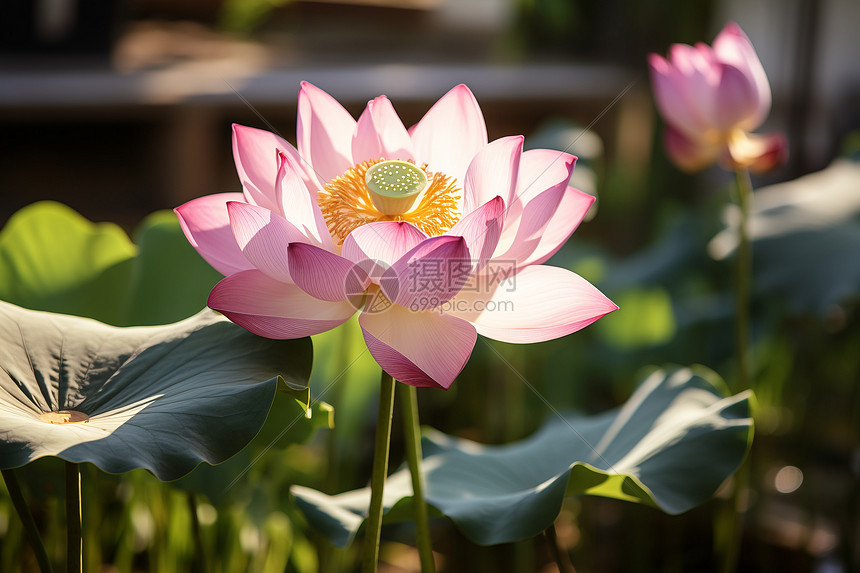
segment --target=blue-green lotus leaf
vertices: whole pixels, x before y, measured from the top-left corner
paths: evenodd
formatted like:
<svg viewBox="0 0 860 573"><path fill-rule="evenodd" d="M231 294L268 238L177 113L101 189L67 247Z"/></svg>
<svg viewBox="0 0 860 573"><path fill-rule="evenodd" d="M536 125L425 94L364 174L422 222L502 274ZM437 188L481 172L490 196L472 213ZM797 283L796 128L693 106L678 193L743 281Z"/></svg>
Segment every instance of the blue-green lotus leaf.
<svg viewBox="0 0 860 573"><path fill-rule="evenodd" d="M777 296L786 301L791 309L825 316L838 305L860 300L860 209L860 164L846 159L838 159L825 169L793 180L761 188L754 194L749 225L755 260L753 285L760 296ZM734 252L737 242L737 217L733 210L729 211L730 226L715 237L708 247L716 258L726 258Z"/></svg>
<svg viewBox="0 0 860 573"><path fill-rule="evenodd" d="M147 469L164 481L176 479L192 470L199 462L221 463L244 447L262 427L279 386L307 404L307 384L312 359L311 340L276 341L255 336L208 309L184 321L162 326L114 327L89 319L25 309L0 301L0 469L16 468L42 456L56 456L72 462L91 462L106 472L117 473L139 468ZM84 415L87 421L62 423L66 418L73 422ZM66 410L80 414L49 414Z"/></svg>
<svg viewBox="0 0 860 573"><path fill-rule="evenodd" d="M423 439L426 500L434 509L450 518L470 540L483 545L511 542L536 535L548 527L558 515L565 495L597 495L649 505L675 515L706 501L743 461L752 436L749 391L727 398L725 386L714 373L702 367L673 367L652 372L620 409L595 416L552 418L540 431L525 440L508 445L488 446L448 436L431 429L425 429ZM294 486L291 491L311 524L338 545L349 545L364 520L370 497L369 488L331 496L308 488ZM386 483L384 499L387 523L408 518L411 483L407 468L393 474Z"/></svg>

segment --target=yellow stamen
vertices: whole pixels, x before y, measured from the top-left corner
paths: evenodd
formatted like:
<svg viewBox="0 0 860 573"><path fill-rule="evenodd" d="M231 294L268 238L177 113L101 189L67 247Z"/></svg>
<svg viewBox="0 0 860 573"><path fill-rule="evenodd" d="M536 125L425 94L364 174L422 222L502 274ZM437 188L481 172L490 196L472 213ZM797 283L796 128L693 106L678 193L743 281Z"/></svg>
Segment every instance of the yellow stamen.
<svg viewBox="0 0 860 573"><path fill-rule="evenodd" d="M459 219L458 204L460 197L460 190L450 178L444 174L427 172L426 165L421 165L421 169L427 176L428 184L414 207L405 213L393 214L386 214L380 211L374 203L366 183L366 176L368 168L384 160L378 159L359 163L349 169L342 175L329 182L319 194L318 202L330 233L337 243L341 244L347 235L356 228L365 224L378 221L407 221L431 236L441 235L452 227Z"/></svg>

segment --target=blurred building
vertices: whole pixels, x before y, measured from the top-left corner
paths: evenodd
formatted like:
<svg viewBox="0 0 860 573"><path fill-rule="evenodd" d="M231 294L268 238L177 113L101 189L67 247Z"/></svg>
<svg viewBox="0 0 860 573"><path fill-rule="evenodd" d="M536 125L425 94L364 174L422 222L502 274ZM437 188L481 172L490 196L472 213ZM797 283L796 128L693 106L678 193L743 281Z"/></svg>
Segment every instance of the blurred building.
<svg viewBox="0 0 860 573"><path fill-rule="evenodd" d="M460 82L472 87L485 113L491 137L530 132L544 119L561 116L586 126L633 81L634 89L594 125L611 154L622 130L635 145L650 146L653 118L622 129L623 118L651 117L644 55L650 50L663 51L672 41L710 40L726 18L736 18L750 33L774 82L776 112L770 123L781 126L799 104L806 113L795 145L819 152L804 158L804 169L821 166L833 152L835 135L857 126L858 118L850 102L860 76L848 49L859 6L850 0L774 0L753 5L731 1L638 3L631 0L604 2L557 0L301 0L5 0L0 7L0 223L21 206L39 199L61 200L96 220L115 219L131 226L150 210L172 207L195 196L239 188L230 157L230 123L237 122L278 131L288 139L294 138L296 96L301 79L320 85L357 115L367 100L383 93L391 98L406 125L413 124L440 95Z"/></svg>

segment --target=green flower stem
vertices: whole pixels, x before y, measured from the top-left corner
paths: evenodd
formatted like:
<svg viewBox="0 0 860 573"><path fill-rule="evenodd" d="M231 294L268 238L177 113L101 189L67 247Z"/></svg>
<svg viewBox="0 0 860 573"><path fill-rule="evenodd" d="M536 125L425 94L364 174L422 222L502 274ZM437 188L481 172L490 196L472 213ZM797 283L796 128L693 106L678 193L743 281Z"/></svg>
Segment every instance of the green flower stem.
<svg viewBox="0 0 860 573"><path fill-rule="evenodd" d="M422 470L420 464L423 457L422 453L417 396L417 389L413 386L405 384L399 384L399 390L404 422L405 451L408 465L411 475L413 490L412 498L416 531L416 543L419 553L422 573L435 573L435 565L432 551L427 508L424 498L424 483Z"/></svg>
<svg viewBox="0 0 860 573"><path fill-rule="evenodd" d="M81 483L80 468L77 463L65 461L66 501L67 541L67 572L72 573L81 573L83 569L82 552L82 525L81 502Z"/></svg>
<svg viewBox="0 0 860 573"><path fill-rule="evenodd" d="M752 275L752 254L749 236L749 213L753 187L748 169L740 169L736 171L737 187L737 198L740 215L738 227L738 247L736 259L736 354L738 373L736 392L752 388L752 379L749 356L750 298ZM722 572L729 573L736 570L743 536L745 507L743 497L749 485L750 475L748 458L735 473L731 498L724 518L727 532L723 554Z"/></svg>
<svg viewBox="0 0 860 573"><path fill-rule="evenodd" d="M736 277L736 344L738 375L738 382L736 391L741 391L751 388L749 356L749 335L750 291L752 268L752 256L748 225L750 203L752 194L752 185L749 172L746 168L736 171L738 192L738 204L740 211L740 219L738 227L738 241Z"/></svg>
<svg viewBox="0 0 860 573"><path fill-rule="evenodd" d="M50 573L52 569L48 555L43 543L37 527L28 506L25 501L16 475L12 469L7 470L2 470L2 475L14 507L22 522L27 539L34 551L41 573Z"/></svg>
<svg viewBox="0 0 860 573"><path fill-rule="evenodd" d="M560 573L575 573L575 570L566 551L560 546L557 535L554 522L543 532L548 542L552 554Z"/></svg>
<svg viewBox="0 0 860 573"><path fill-rule="evenodd" d="M381 376L379 406L377 422L371 485L371 498L368 518L366 524L366 533L362 573L376 573L379 553L383 512L383 497L385 480L387 475L394 397L394 386L395 382L392 377L383 371Z"/></svg>

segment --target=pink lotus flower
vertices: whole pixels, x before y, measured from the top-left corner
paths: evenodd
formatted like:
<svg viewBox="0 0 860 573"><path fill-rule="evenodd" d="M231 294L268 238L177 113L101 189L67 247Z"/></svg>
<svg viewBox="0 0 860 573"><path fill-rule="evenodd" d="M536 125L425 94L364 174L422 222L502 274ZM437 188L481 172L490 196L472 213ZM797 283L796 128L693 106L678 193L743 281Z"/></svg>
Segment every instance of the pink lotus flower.
<svg viewBox="0 0 860 573"><path fill-rule="evenodd" d="M356 122L331 96L314 86L303 82L298 103L298 149L270 132L234 125L232 150L244 191L197 198L175 209L188 240L213 267L227 276L212 289L208 305L250 331L269 338L286 339L316 334L340 325L360 308L359 322L369 350L380 365L396 379L411 385L448 388L467 362L479 334L509 342L534 342L557 338L583 328L617 307L588 282L565 269L541 265L564 243L583 218L594 198L567 186L576 157L548 150L523 151L520 135L487 143L486 127L479 106L467 86L457 86L440 99L415 126L406 130L386 96L373 99Z"/></svg>
<svg viewBox="0 0 860 573"><path fill-rule="evenodd" d="M729 169L748 168L758 172L769 170L787 160L787 142L782 134L758 135L750 133L761 125L770 111L771 91L763 68L749 39L737 24L729 22L716 38L712 47L700 42L694 46L677 44L670 47L668 60L656 54L649 55L649 65L657 106L666 123L665 145L670 158L681 168L688 171L698 170L719 160Z"/></svg>

